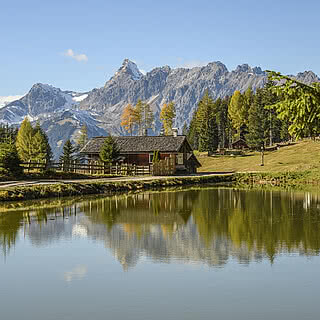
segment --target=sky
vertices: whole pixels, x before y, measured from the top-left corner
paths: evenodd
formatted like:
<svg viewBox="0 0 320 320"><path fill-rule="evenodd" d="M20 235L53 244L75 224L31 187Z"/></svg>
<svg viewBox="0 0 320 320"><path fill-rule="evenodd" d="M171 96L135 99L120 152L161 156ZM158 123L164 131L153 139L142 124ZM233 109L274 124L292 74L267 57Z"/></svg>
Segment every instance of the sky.
<svg viewBox="0 0 320 320"><path fill-rule="evenodd" d="M183 67L201 66L214 61L222 61L230 71L240 64L247 63L251 66L259 66L264 70L275 70L287 74L294 74L310 69L320 76L320 44L319 37L320 25L319 20L320 0L307 0L303 1L289 0L268 1L262 0L192 0L163 0L159 1L133 0L129 1L89 0L54 0L20 0L0 0L0 96L25 94L36 82L46 83L62 89L83 92L100 87L119 69L125 57L135 61L140 69L147 72L158 66Z"/></svg>

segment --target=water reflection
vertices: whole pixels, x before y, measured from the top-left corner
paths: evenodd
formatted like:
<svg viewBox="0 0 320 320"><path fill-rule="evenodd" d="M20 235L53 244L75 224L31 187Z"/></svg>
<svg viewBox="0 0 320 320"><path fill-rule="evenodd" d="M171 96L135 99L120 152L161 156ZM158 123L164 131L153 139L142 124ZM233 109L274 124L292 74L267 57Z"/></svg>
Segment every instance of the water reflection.
<svg viewBox="0 0 320 320"><path fill-rule="evenodd" d="M173 261L185 263L198 263L217 267L225 265L229 259L236 259L240 263L247 264L251 261L260 261L266 258L272 263L278 254L289 254L318 255L320 247L320 199L318 194L290 192L250 191L227 189L201 189L195 190L172 192L150 193L85 201L60 208L40 208L32 210L4 213L0 215L0 245L3 255L7 256L11 248L15 246L18 240L28 239L35 246L47 246L56 241L76 241L81 238L93 239L103 244L121 264L124 270L132 269L143 256L157 263L169 263ZM66 272L65 279L71 279L83 276L87 270L82 266L76 266L75 270Z"/></svg>

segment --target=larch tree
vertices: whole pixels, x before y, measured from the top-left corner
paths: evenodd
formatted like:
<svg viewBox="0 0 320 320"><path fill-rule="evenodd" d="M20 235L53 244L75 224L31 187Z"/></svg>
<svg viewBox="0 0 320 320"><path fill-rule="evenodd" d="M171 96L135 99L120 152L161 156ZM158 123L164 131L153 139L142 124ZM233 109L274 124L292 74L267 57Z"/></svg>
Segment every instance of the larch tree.
<svg viewBox="0 0 320 320"><path fill-rule="evenodd" d="M35 156L34 151L34 144L33 139L34 131L28 118L26 117L23 121L19 129L16 140L16 146L20 159L24 162L26 162L34 159Z"/></svg>
<svg viewBox="0 0 320 320"><path fill-rule="evenodd" d="M77 151L80 151L85 145L88 141L88 129L86 124L81 125L80 134L77 140L76 141L76 147Z"/></svg>
<svg viewBox="0 0 320 320"><path fill-rule="evenodd" d="M308 85L277 72L271 71L267 71L269 80L275 82L271 89L279 98L279 101L269 106L270 108L275 110L279 119L287 121L289 123L288 130L289 134L297 138L307 136L311 136L313 137L319 133L320 129L320 83L315 83Z"/></svg>
<svg viewBox="0 0 320 320"><path fill-rule="evenodd" d="M173 102L168 102L170 103L166 103L162 106L160 114L160 119L162 122L165 134L166 135L172 135L172 130L174 118L175 118L176 114L175 106Z"/></svg>
<svg viewBox="0 0 320 320"><path fill-rule="evenodd" d="M139 99L137 102L137 103L133 109L133 115L132 120L133 126L135 126L137 130L138 135L141 135L142 133L142 127L143 109L143 102Z"/></svg>
<svg viewBox="0 0 320 320"><path fill-rule="evenodd" d="M240 137L241 132L241 128L245 123L246 119L244 118L245 112L244 113L245 106L245 102L243 97L240 91L236 90L238 91L235 91L231 98L230 103L228 108L228 112L232 123L232 125L237 135Z"/></svg>
<svg viewBox="0 0 320 320"><path fill-rule="evenodd" d="M154 115L150 105L147 103L143 103L142 106L142 124L143 134L146 134L148 129L152 129L153 128L154 120Z"/></svg>
<svg viewBox="0 0 320 320"><path fill-rule="evenodd" d="M124 109L122 114L121 117L121 124L120 124L132 137L134 123L135 117L135 111L134 107L130 104L128 104Z"/></svg>

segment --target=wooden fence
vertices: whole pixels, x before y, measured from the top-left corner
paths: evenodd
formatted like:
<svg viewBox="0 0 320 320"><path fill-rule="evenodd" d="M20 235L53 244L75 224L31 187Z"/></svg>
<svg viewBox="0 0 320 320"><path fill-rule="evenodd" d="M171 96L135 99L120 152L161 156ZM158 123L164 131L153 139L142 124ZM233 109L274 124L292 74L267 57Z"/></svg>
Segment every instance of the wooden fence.
<svg viewBox="0 0 320 320"><path fill-rule="evenodd" d="M125 164L118 164L112 165L102 164L96 161L92 161L88 163L81 163L76 161L72 161L69 163L57 162L53 162L49 163L43 162L30 161L22 164L24 170L28 173L32 171L43 171L47 169L52 169L58 171L71 172L75 173L90 174L100 174L123 175L148 175L152 174L152 165L145 166L141 166Z"/></svg>

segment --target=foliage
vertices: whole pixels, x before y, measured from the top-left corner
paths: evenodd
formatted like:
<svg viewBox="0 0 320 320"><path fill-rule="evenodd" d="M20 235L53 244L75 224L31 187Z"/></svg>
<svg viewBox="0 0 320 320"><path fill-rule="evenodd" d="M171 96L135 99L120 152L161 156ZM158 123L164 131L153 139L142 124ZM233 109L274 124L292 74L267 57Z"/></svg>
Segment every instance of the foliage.
<svg viewBox="0 0 320 320"><path fill-rule="evenodd" d="M134 109L132 121L134 126L136 126L138 133L138 135L144 135L147 130L152 128L153 127L154 119L154 115L152 111L151 106L147 103L140 100L139 99Z"/></svg>
<svg viewBox="0 0 320 320"><path fill-rule="evenodd" d="M84 124L83 126L82 124L80 131L80 135L76 142L76 147L75 147L78 152L83 148L88 141L88 130L86 124Z"/></svg>
<svg viewBox="0 0 320 320"><path fill-rule="evenodd" d="M41 128L39 123L37 123L35 128L32 127L30 122L27 117L26 117L22 123L16 137L16 147L20 158L23 162L34 161L50 161L52 157L52 153L48 138L44 131Z"/></svg>
<svg viewBox="0 0 320 320"><path fill-rule="evenodd" d="M169 103L164 104L161 109L160 116L160 120L162 121L164 129L165 135L172 135L173 119L175 118L176 114L175 106L173 102L169 102Z"/></svg>
<svg viewBox="0 0 320 320"><path fill-rule="evenodd" d="M18 131L18 129L14 127L9 127L8 125L4 125L0 124L0 143L6 142L15 142Z"/></svg>
<svg viewBox="0 0 320 320"><path fill-rule="evenodd" d="M298 138L306 136L314 136L318 134L320 130L320 84L316 83L308 85L277 72L272 71L268 71L269 80L274 82L271 90L281 99L268 107L276 110L279 119L287 121L289 124L288 131L290 135Z"/></svg>
<svg viewBox="0 0 320 320"><path fill-rule="evenodd" d="M33 138L34 154L35 160L38 160L50 162L53 156L51 148L46 134L42 129L39 122L37 122L36 126L33 133L34 134Z"/></svg>
<svg viewBox="0 0 320 320"><path fill-rule="evenodd" d="M153 158L152 163L156 163L160 161L159 151L157 150L156 149L153 153Z"/></svg>
<svg viewBox="0 0 320 320"><path fill-rule="evenodd" d="M10 175L18 176L22 175L23 171L23 169L21 166L21 161L18 154L16 147L14 143L7 142L3 142L1 143L0 144L0 166L4 168Z"/></svg>
<svg viewBox="0 0 320 320"><path fill-rule="evenodd" d="M121 125L132 137L134 123L135 117L136 116L134 107L130 104L128 104L124 109L122 114L121 117ZM137 116L139 117L138 114Z"/></svg>
<svg viewBox="0 0 320 320"><path fill-rule="evenodd" d="M19 156L20 157L22 161L27 162L34 159L35 158L33 136L34 132L30 122L27 117L23 120L23 121L18 132L16 140L16 146Z"/></svg>
<svg viewBox="0 0 320 320"><path fill-rule="evenodd" d="M74 160L74 155L75 149L70 140L68 139L65 143L63 147L63 152L59 159L62 164L63 164L64 168L64 169L68 170L68 168Z"/></svg>
<svg viewBox="0 0 320 320"><path fill-rule="evenodd" d="M102 162L109 164L110 164L117 159L120 153L119 147L118 147L116 142L113 138L112 136L107 136L103 144L99 155Z"/></svg>

